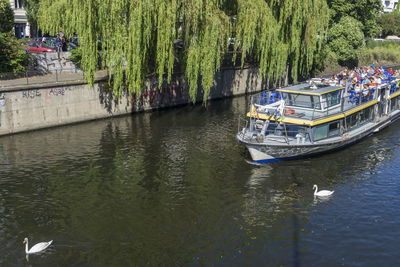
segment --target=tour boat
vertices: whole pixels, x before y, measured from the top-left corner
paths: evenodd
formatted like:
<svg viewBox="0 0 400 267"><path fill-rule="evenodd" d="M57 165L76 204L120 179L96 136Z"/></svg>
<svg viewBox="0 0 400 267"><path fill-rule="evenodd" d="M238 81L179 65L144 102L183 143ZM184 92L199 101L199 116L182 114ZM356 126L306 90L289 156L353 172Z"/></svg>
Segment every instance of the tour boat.
<svg viewBox="0 0 400 267"><path fill-rule="evenodd" d="M400 99L399 80L392 78L380 84L370 84L369 89L356 92L345 86L317 84L316 80L273 90L260 92L251 97L250 109L247 114L247 119L239 118L238 141L246 146L254 162L261 163L309 157L336 150L352 144L380 130L389 125L400 117Z"/></svg>

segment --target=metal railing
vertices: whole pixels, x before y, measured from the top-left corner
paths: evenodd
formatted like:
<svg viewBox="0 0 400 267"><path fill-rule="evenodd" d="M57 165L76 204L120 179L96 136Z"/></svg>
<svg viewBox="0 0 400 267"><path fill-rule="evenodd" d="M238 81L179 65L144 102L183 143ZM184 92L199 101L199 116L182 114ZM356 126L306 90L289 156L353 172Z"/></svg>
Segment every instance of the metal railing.
<svg viewBox="0 0 400 267"><path fill-rule="evenodd" d="M0 73L0 89L4 88L15 87L26 85L40 85L49 83L49 84L61 82L84 82L85 78L84 76L84 72L76 69L62 69L60 70L54 70L50 72L52 73L47 72L47 73L39 71L30 71L15 73ZM108 71L98 71L95 75L95 79L100 79L108 77Z"/></svg>
<svg viewBox="0 0 400 267"><path fill-rule="evenodd" d="M257 106L263 106L275 103L280 100L285 100L285 106L286 110L293 109L293 113L289 112L284 114L285 117L301 118L313 120L339 114L372 101L378 98L377 87L369 89L369 91L347 93L347 94L339 99L333 99L326 101L319 101L314 103L302 101L291 101L284 95L279 95L271 91L258 93L252 96L251 103ZM394 81L390 83L381 85L380 87L390 87L390 94L399 91L400 88ZM263 115L262 108L258 112ZM336 105L340 104L339 107ZM277 109L278 106L274 107Z"/></svg>
<svg viewBox="0 0 400 267"><path fill-rule="evenodd" d="M240 115L239 114L238 123L238 131L237 131L239 135L243 140L248 129L248 125L249 121L245 118Z"/></svg>

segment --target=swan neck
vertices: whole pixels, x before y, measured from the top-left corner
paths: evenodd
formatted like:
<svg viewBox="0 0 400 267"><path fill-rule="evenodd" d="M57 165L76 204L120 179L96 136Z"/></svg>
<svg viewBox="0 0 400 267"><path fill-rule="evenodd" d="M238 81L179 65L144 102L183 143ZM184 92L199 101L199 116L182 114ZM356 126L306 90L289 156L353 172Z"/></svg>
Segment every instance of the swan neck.
<svg viewBox="0 0 400 267"><path fill-rule="evenodd" d="M26 254L27 253L29 252L28 247L28 241L26 241L25 250Z"/></svg>
<svg viewBox="0 0 400 267"><path fill-rule="evenodd" d="M315 190L314 194L317 194L318 188L319 187L315 186Z"/></svg>

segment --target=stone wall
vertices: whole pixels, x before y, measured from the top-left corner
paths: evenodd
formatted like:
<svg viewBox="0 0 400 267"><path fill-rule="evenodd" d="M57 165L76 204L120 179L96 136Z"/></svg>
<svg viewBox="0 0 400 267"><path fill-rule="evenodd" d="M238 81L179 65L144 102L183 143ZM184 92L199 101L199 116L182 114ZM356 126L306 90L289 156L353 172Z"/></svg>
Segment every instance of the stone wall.
<svg viewBox="0 0 400 267"><path fill-rule="evenodd" d="M107 83L107 79L97 80L93 87L82 83L57 83L46 85L30 85L22 89L9 87L0 90L0 135L9 134L91 120L110 117L137 112L192 103L188 93L187 85L178 77L169 84L162 85L159 90L157 79L148 79L146 85L147 89L140 96L124 94L117 99ZM261 91L263 84L261 78L259 78L257 69L245 69L241 70L231 69L224 69L216 75L215 86L211 91L208 100ZM202 101L203 91L199 90L197 100Z"/></svg>

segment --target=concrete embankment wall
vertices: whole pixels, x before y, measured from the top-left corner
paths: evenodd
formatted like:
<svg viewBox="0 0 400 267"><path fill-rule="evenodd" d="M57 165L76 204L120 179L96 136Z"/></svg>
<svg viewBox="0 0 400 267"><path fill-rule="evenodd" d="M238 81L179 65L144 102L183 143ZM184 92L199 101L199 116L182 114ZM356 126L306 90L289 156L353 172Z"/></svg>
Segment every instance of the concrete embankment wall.
<svg viewBox="0 0 400 267"><path fill-rule="evenodd" d="M174 79L170 84L163 86L159 89L157 79L149 79L146 83L146 90L138 97L126 94L116 98L107 84L108 78L104 78L96 81L93 87L79 81L47 84L1 87L0 92L0 135L9 134L91 120L110 117L137 112L192 103L189 96L187 85L180 79ZM211 91L209 99L221 98L260 91L265 86L258 74L258 68L240 70L232 69L224 69L216 75L215 86ZM198 100L201 101L203 92L199 89Z"/></svg>

